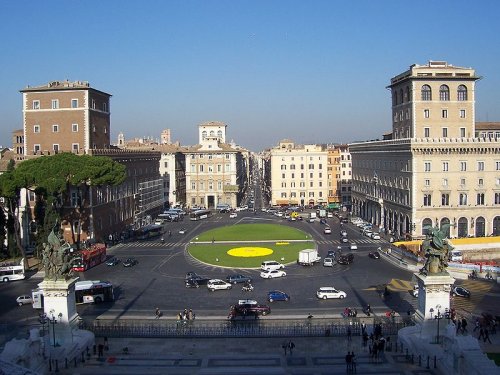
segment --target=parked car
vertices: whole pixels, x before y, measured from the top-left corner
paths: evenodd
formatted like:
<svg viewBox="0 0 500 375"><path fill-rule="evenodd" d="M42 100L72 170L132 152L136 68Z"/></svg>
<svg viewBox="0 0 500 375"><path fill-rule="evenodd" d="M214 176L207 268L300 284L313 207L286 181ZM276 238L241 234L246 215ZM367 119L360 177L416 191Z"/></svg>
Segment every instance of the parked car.
<svg viewBox="0 0 500 375"><path fill-rule="evenodd" d="M375 252L371 252L369 253L369 257L373 259L380 259L380 253L376 251Z"/></svg>
<svg viewBox="0 0 500 375"><path fill-rule="evenodd" d="M335 264L336 263L334 258L328 257L326 258L324 258L323 262L323 266L328 267L333 267Z"/></svg>
<svg viewBox="0 0 500 375"><path fill-rule="evenodd" d="M332 232L330 227L329 226L325 226L324 230L324 234L331 234L331 232Z"/></svg>
<svg viewBox="0 0 500 375"><path fill-rule="evenodd" d="M358 247L356 243L350 243L350 250L357 250L358 248Z"/></svg>
<svg viewBox="0 0 500 375"><path fill-rule="evenodd" d="M109 266L113 266L117 265L121 262L120 259L116 258L117 257L114 257L110 258L107 262L106 260L106 265Z"/></svg>
<svg viewBox="0 0 500 375"><path fill-rule="evenodd" d="M250 282L253 280L249 277L241 274L231 274L233 275L229 275L226 277L226 281L233 284Z"/></svg>
<svg viewBox="0 0 500 375"><path fill-rule="evenodd" d="M467 289L463 287L459 286L455 286L452 290L452 295L466 298L470 298L471 296L471 292Z"/></svg>
<svg viewBox="0 0 500 375"><path fill-rule="evenodd" d="M32 297L29 295L21 295L16 298L16 303L20 306L27 304L32 304Z"/></svg>
<svg viewBox="0 0 500 375"><path fill-rule="evenodd" d="M221 290L228 290L232 288L232 284L229 283L220 279L210 279L207 283L207 287L210 291Z"/></svg>
<svg viewBox="0 0 500 375"><path fill-rule="evenodd" d="M233 306L229 315L233 318L237 316L260 315L267 315L271 313L271 308L267 305L263 305L254 300L245 299L243 300L239 300L238 303Z"/></svg>
<svg viewBox="0 0 500 375"><path fill-rule="evenodd" d="M347 296L345 292L343 291L338 290L333 287L322 287L317 290L316 294L317 298L322 299L336 298L341 299L345 298Z"/></svg>
<svg viewBox="0 0 500 375"><path fill-rule="evenodd" d="M265 270L260 273L260 277L263 278L268 278L266 279L282 277L286 276L286 272L281 270Z"/></svg>
<svg viewBox="0 0 500 375"><path fill-rule="evenodd" d="M261 265L261 270L275 270L284 269L285 267L283 264L276 261L263 261Z"/></svg>
<svg viewBox="0 0 500 375"><path fill-rule="evenodd" d="M131 267L139 263L138 262L135 258L128 258L123 262L123 266L126 267Z"/></svg>
<svg viewBox="0 0 500 375"><path fill-rule="evenodd" d="M268 297L267 297L269 302L278 301L289 301L290 297L287 293L278 290L268 291Z"/></svg>
<svg viewBox="0 0 500 375"><path fill-rule="evenodd" d="M237 216L238 216L236 212L231 212L229 216L229 218L237 218Z"/></svg>
<svg viewBox="0 0 500 375"><path fill-rule="evenodd" d="M354 255L350 253L348 254L344 254L339 257L337 261L339 264L344 265L348 265L352 263L353 263L354 257Z"/></svg>

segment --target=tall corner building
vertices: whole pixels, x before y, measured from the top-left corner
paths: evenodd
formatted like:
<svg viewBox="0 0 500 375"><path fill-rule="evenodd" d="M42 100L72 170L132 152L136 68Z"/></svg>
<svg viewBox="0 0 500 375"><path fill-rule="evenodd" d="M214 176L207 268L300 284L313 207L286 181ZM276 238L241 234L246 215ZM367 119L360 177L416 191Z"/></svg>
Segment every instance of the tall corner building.
<svg viewBox="0 0 500 375"><path fill-rule="evenodd" d="M32 87L29 86L20 91L23 97L24 156L64 152L84 153L91 149L102 149L109 148L110 140L110 94L92 88L88 82L53 81L45 85Z"/></svg>
<svg viewBox="0 0 500 375"><path fill-rule="evenodd" d="M425 235L429 226L446 226L449 238L475 236L500 235L500 137L475 137L475 83L480 78L472 68L457 67L442 61L431 61L425 65L411 65L408 70L392 78L389 87L392 99L392 132L388 139L350 144L353 171L352 188L353 213L370 221L381 229L401 237L419 238Z"/></svg>

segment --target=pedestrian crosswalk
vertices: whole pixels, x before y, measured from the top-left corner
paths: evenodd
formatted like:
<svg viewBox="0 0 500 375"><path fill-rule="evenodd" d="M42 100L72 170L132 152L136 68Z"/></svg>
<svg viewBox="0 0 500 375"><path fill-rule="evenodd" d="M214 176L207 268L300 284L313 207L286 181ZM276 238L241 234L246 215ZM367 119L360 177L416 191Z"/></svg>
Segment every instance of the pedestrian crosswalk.
<svg viewBox="0 0 500 375"><path fill-rule="evenodd" d="M162 243L161 241L149 241L145 242L139 241L131 241L133 242L120 243L112 246L111 249L117 249L140 248L165 248L178 247L182 247L186 246L189 242L166 242Z"/></svg>
<svg viewBox="0 0 500 375"><path fill-rule="evenodd" d="M479 304L487 293L494 287L494 283L485 281L471 280L465 280L460 284L471 292L471 298L466 298L458 296L452 298L450 302L451 307L455 309L456 311L469 312L474 310L475 306Z"/></svg>
<svg viewBox="0 0 500 375"><path fill-rule="evenodd" d="M353 243L360 244L365 244L376 245L381 246L382 244L380 241L374 240L367 238L359 238L361 239L356 239L352 240ZM347 245L349 245L345 243L341 243L341 241L339 240L317 240L316 243L324 245L343 245L341 244Z"/></svg>

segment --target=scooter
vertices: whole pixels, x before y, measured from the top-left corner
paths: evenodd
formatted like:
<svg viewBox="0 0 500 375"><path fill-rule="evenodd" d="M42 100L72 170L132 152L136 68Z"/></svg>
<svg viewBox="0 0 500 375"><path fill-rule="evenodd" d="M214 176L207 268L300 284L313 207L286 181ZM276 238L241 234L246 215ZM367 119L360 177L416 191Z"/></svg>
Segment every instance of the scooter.
<svg viewBox="0 0 500 375"><path fill-rule="evenodd" d="M474 269L468 276L469 279L477 279L478 277L477 273Z"/></svg>
<svg viewBox="0 0 500 375"><path fill-rule="evenodd" d="M253 285L251 284L247 284L242 287L242 291L247 292L253 291L254 289Z"/></svg>

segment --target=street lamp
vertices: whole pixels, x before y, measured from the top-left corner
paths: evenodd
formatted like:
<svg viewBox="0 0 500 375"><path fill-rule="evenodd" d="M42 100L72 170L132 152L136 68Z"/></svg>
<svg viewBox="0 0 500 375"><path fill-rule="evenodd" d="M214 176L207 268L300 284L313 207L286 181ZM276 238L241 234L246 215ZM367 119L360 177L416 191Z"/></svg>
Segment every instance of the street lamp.
<svg viewBox="0 0 500 375"><path fill-rule="evenodd" d="M52 317L47 321L51 324L52 324L53 329L53 347L59 346L60 345L56 343L55 328L55 324L59 323L58 322L58 321L54 315L55 313L54 309L50 310L50 313ZM61 317L62 319L63 314L61 313L60 313L57 315L60 321Z"/></svg>
<svg viewBox="0 0 500 375"><path fill-rule="evenodd" d="M437 320L437 337L436 341L438 345L440 342L439 338L440 336L440 320L446 317L445 316L445 315L441 313L440 308L441 310L441 305L437 304L436 307L437 312L435 316L434 317L435 320ZM432 317L432 312L435 311L431 308L430 310L431 314L431 319Z"/></svg>
<svg viewBox="0 0 500 375"><path fill-rule="evenodd" d="M47 315L46 313L40 313L39 316L39 322L42 326L42 336L44 336L45 332L45 326L48 322Z"/></svg>

